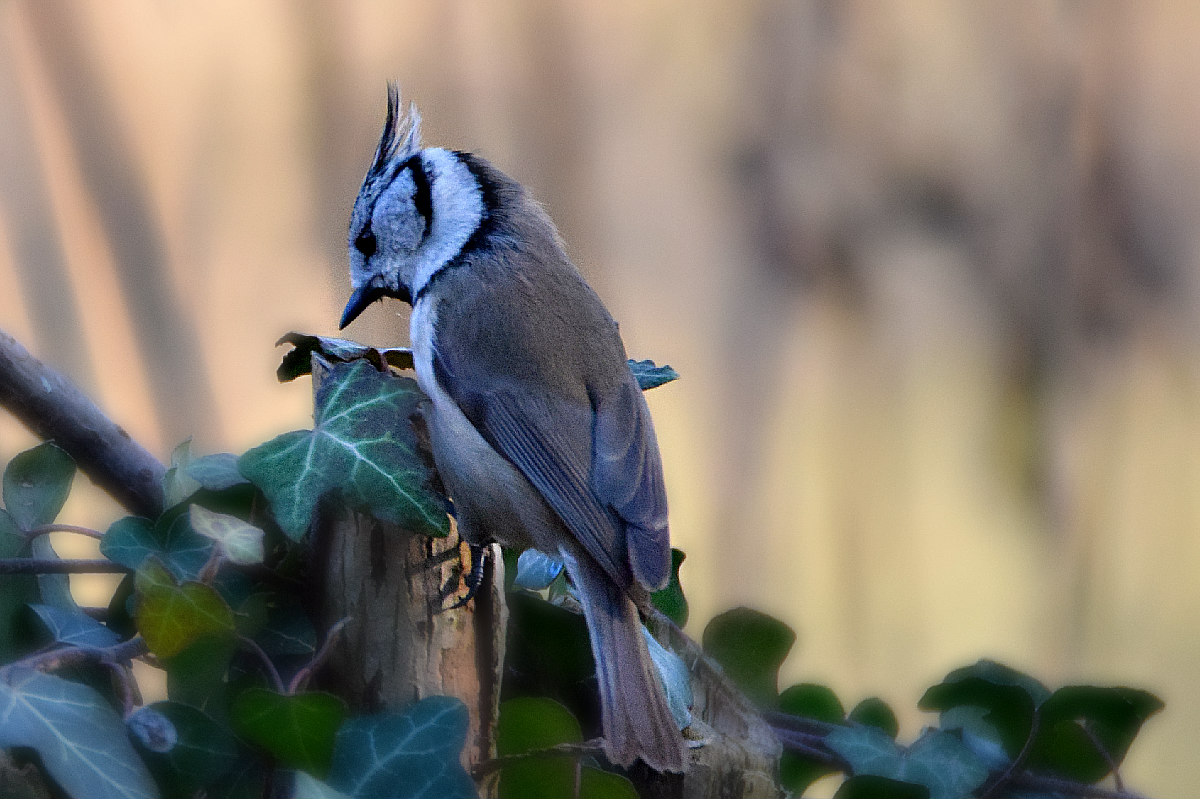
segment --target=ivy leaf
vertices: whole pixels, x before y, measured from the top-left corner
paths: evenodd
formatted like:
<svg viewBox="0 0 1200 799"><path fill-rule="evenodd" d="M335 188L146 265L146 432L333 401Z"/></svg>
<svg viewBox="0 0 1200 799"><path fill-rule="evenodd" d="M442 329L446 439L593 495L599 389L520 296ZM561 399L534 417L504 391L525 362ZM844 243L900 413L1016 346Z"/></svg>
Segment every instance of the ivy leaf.
<svg viewBox="0 0 1200 799"><path fill-rule="evenodd" d="M20 530L27 532L39 526L53 522L68 497L75 472L75 464L67 453L50 442L46 442L21 453L11 460L3 475L3 499L9 515ZM66 608L77 607L70 593L68 577L64 574L45 574L35 577L42 602ZM40 535L30 543L30 553L35 559L57 559L49 537Z"/></svg>
<svg viewBox="0 0 1200 799"><path fill-rule="evenodd" d="M276 342L276 346L288 343L295 347L285 354L277 371L279 382L286 382L312 372L311 359L314 352L329 361L349 362L358 359L365 359L381 372L386 364L401 369L414 369L411 349L405 348L379 349L348 340L289 332Z"/></svg>
<svg viewBox="0 0 1200 799"><path fill-rule="evenodd" d="M0 747L30 747L37 751L47 771L72 798L83 799L94 797L112 797L116 799L152 799L158 796L157 788L144 764L138 757L128 739L124 723L100 694L87 686L34 670L19 668L7 672L0 684Z"/></svg>
<svg viewBox="0 0 1200 799"><path fill-rule="evenodd" d="M810 683L791 686L781 693L778 700L779 709L785 713L831 723L842 723L845 714L842 704L832 690L826 686ZM781 754L779 769L781 783L792 795L799 796L816 780L837 770L829 765L791 751L785 751Z"/></svg>
<svg viewBox="0 0 1200 799"><path fill-rule="evenodd" d="M337 492L348 506L421 533L441 536L449 532L444 499L430 487L432 472L418 450L416 435L409 420L423 396L414 381L378 371L365 361L360 360L347 364L333 364L317 392L314 429L287 433L245 453L239 460L239 470L265 493L279 526L295 541L303 536L311 522L319 499Z"/></svg>
<svg viewBox="0 0 1200 799"><path fill-rule="evenodd" d="M118 644L121 640L121 636L79 610L68 610L60 607L40 604L30 605L55 642L83 647L103 648Z"/></svg>
<svg viewBox="0 0 1200 799"><path fill-rule="evenodd" d="M679 576L679 570L687 555L681 550L672 547L671 554L672 558L671 577L667 586L651 595L652 601L656 608L682 628L686 624L689 614L688 604L682 588Z"/></svg>
<svg viewBox="0 0 1200 799"><path fill-rule="evenodd" d="M152 712L166 721L175 732L175 743L169 749L161 752L148 748L143 757L166 796L193 796L205 793L210 796L221 795L208 790L211 784L235 768L239 755L237 741L232 731L195 707L175 701L167 701L145 706L137 712Z"/></svg>
<svg viewBox="0 0 1200 799"><path fill-rule="evenodd" d="M1144 722L1163 707L1162 700L1148 692L1124 687L1081 686L1060 687L1041 705L1039 733L1029 757L1029 763L1032 768L1050 771L1062 777L1088 783L1097 782L1111 771L1109 759L1116 763L1121 763Z"/></svg>
<svg viewBox="0 0 1200 799"><path fill-rule="evenodd" d="M217 634L232 634L235 628L232 611L221 596L210 586L196 582L177 584L173 576L157 559L151 558L138 571L135 579L137 625L151 651L161 658L169 658L181 652L191 643L202 637Z"/></svg>
<svg viewBox="0 0 1200 799"><path fill-rule="evenodd" d="M870 697L858 703L847 716L850 721L860 724L874 727L884 732L891 738L895 738L899 731L899 722L894 712L887 703L877 697Z"/></svg>
<svg viewBox="0 0 1200 799"><path fill-rule="evenodd" d="M206 490L216 492L223 491L238 485L244 485L250 483L238 470L238 457L231 453L216 453L194 459L187 465L187 474Z"/></svg>
<svg viewBox="0 0 1200 799"><path fill-rule="evenodd" d="M19 454L11 460L3 475L3 497L6 509L21 530L28 531L38 526L53 522L68 497L75 472L75 463L66 452L49 441Z"/></svg>
<svg viewBox="0 0 1200 799"><path fill-rule="evenodd" d="M655 388L677 379L681 376L673 368L668 365L657 366L652 360L637 361L630 358L627 363L639 385L643 391Z"/></svg>
<svg viewBox="0 0 1200 799"><path fill-rule="evenodd" d="M26 609L27 605L38 602L41 598L36 577L32 575L4 575L0 594L0 662L9 662L26 653L35 643L36 634ZM30 548L8 511L0 509L0 558L30 557Z"/></svg>
<svg viewBox="0 0 1200 799"><path fill-rule="evenodd" d="M345 702L332 694L317 692L284 695L257 688L250 688L237 697L231 710L231 717L237 732L247 740L263 748L285 766L324 775L328 772L333 755L335 735L346 714Z"/></svg>
<svg viewBox="0 0 1200 799"><path fill-rule="evenodd" d="M225 559L235 564L246 566L262 563L264 556L264 534L263 530L237 517L212 511L200 505L192 504L189 508L189 518L192 529L198 534L215 542Z"/></svg>
<svg viewBox="0 0 1200 799"><path fill-rule="evenodd" d="M855 776L866 775L925 786L929 795L951 799L967 796L987 779L989 771L958 737L948 732L932 729L906 750L900 749L892 738L882 731L872 727L838 727L825 736L825 743L849 763Z"/></svg>
<svg viewBox="0 0 1200 799"><path fill-rule="evenodd" d="M563 572L564 564L560 561L536 549L531 548L523 550L517 560L517 568L513 583L515 587L536 591L548 588L553 581Z"/></svg>
<svg viewBox="0 0 1200 799"><path fill-rule="evenodd" d="M123 517L110 526L100 544L100 551L106 558L136 571L150 557L157 558L178 580L194 579L212 555L212 542L196 533L191 526L188 514L165 514L156 523L141 517Z"/></svg>
<svg viewBox="0 0 1200 799"><path fill-rule="evenodd" d="M828 686L812 683L803 683L790 687L779 694L778 707L782 712L829 723L841 723L845 716L844 708L834 692Z"/></svg>
<svg viewBox="0 0 1200 799"><path fill-rule="evenodd" d="M476 796L475 785L462 766L459 758L467 736L468 713L462 702L451 697L433 696L417 702L401 713L385 713L348 719L337 733L332 764L327 781L330 786L351 796L378 799L405 799L436 796L445 799Z"/></svg>
<svg viewBox="0 0 1200 799"><path fill-rule="evenodd" d="M766 614L743 607L724 612L713 618L706 627L702 637L703 649L721 665L727 675L747 696L761 706L773 705L778 694L778 671L796 639L796 634L784 623Z"/></svg>
<svg viewBox="0 0 1200 799"><path fill-rule="evenodd" d="M164 500L164 507L171 508L183 502L202 487L198 480L190 475L189 469L192 462L191 449L191 438L189 437L174 448L171 457L171 465L166 471L163 478Z"/></svg>
<svg viewBox="0 0 1200 799"><path fill-rule="evenodd" d="M941 683L928 689L918 703L919 709L944 713L954 708L970 706L982 709L981 719L993 730L1010 758L1015 758L1023 747L1030 733L1036 708L1050 696L1049 690L1034 678L994 661L981 660L973 665L955 670L946 676Z"/></svg>
<svg viewBox="0 0 1200 799"><path fill-rule="evenodd" d="M576 793L576 756L564 755L515 761L504 766L500 773L499 796L503 799L524 799L534 797L578 796L582 799L635 799L638 795L631 782L623 776L607 772L590 765L582 765L579 770L579 789ZM545 749L560 744L581 742L583 738L579 723L566 707L553 700L542 697L518 697L501 703L497 731L497 751L500 756L517 755Z"/></svg>
<svg viewBox="0 0 1200 799"><path fill-rule="evenodd" d="M834 799L930 799L930 790L924 786L872 775L857 775L846 779L834 794Z"/></svg>

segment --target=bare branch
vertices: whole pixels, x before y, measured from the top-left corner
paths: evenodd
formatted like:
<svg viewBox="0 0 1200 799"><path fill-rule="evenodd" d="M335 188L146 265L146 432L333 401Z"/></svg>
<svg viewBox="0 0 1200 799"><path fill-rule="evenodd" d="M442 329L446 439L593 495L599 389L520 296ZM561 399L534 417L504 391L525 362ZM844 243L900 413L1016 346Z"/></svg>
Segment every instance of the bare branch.
<svg viewBox="0 0 1200 799"><path fill-rule="evenodd" d="M70 454L82 470L97 484L133 513L153 518L161 512L163 503L162 480L166 469L155 457L131 439L128 433L113 422L67 378L40 362L10 335L0 329L0 403L41 438L52 441Z"/></svg>
<svg viewBox="0 0 1200 799"><path fill-rule="evenodd" d="M127 573L132 571L127 567L106 559L48 559L26 558L2 558L0 562L0 575L27 574L75 574L98 573Z"/></svg>

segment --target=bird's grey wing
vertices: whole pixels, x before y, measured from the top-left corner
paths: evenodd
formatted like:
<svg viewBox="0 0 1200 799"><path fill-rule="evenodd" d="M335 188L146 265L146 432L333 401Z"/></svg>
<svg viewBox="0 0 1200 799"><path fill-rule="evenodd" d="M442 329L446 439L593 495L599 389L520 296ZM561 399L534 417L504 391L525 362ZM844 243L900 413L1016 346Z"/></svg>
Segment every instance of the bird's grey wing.
<svg viewBox="0 0 1200 799"><path fill-rule="evenodd" d="M583 546L618 585L627 588L631 585L631 572L627 561L623 527L615 512L605 508L590 485L592 413L591 408L529 392L493 390L471 402L467 415L484 437L524 474Z"/></svg>
<svg viewBox="0 0 1200 799"><path fill-rule="evenodd" d="M591 481L595 495L624 521L629 563L638 582L653 591L664 587L669 579L671 563L667 503L660 456L649 410L639 387L631 375L598 401L595 412L593 467Z"/></svg>

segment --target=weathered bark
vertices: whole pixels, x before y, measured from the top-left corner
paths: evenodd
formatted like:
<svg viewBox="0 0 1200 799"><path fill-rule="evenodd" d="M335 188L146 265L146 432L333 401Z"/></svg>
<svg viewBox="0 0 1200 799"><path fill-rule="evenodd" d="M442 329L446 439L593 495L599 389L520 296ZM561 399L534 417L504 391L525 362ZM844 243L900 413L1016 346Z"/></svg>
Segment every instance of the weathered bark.
<svg viewBox="0 0 1200 799"><path fill-rule="evenodd" d="M325 511L314 529L312 564L317 582L316 602L319 625L326 630L345 618L339 645L321 673L321 680L357 710L368 712L401 707L431 695L451 695L466 703L471 721L463 763L468 769L493 757L507 615L502 593L502 563L497 549L488 560L483 583L472 603L445 611L466 591L462 577L470 571L470 551L453 528L447 538L431 538L357 513ZM314 357L314 392L324 371Z"/></svg>
<svg viewBox="0 0 1200 799"><path fill-rule="evenodd" d="M89 478L133 513L153 518L161 512L163 502L162 483L165 467L109 418L67 378L43 364L7 333L0 329L0 403L38 436L54 443L69 453Z"/></svg>

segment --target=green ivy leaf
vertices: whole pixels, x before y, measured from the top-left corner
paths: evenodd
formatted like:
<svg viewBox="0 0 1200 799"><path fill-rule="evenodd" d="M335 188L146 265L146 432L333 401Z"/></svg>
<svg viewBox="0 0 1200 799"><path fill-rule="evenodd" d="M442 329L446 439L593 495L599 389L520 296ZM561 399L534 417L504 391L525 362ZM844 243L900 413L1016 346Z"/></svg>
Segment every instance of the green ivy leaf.
<svg viewBox="0 0 1200 799"><path fill-rule="evenodd" d="M121 638L118 634L79 610L69 610L55 606L36 604L30 605L55 642L82 647L104 648L118 644Z"/></svg>
<svg viewBox="0 0 1200 799"><path fill-rule="evenodd" d="M671 553L672 559L671 577L668 585L661 590L653 593L651 597L656 608L681 627L686 624L689 614L688 604L681 585L679 574L680 568L687 555L681 550L672 547Z"/></svg>
<svg viewBox="0 0 1200 799"><path fill-rule="evenodd" d="M151 711L166 719L174 729L176 738L174 745L164 752L145 751L143 757L166 796L194 796L206 791L217 780L230 772L237 763L239 753L237 741L232 731L195 707L173 701L167 701L145 706L142 710ZM208 791L209 796L220 795Z"/></svg>
<svg viewBox="0 0 1200 799"><path fill-rule="evenodd" d="M222 723L227 721L228 711L226 676L237 647L236 639L225 630L217 633L197 637L176 654L163 659L167 680L167 692L173 701L194 707Z"/></svg>
<svg viewBox="0 0 1200 799"><path fill-rule="evenodd" d="M844 708L836 695L828 686L812 683L802 683L788 688L779 695L778 706L782 712L829 723L841 723L845 717Z"/></svg>
<svg viewBox="0 0 1200 799"><path fill-rule="evenodd" d="M237 517L212 511L200 505L194 504L189 507L189 517L191 528L198 534L215 542L225 559L235 564L245 566L262 563L264 556L264 534L263 530Z"/></svg>
<svg viewBox="0 0 1200 799"><path fill-rule="evenodd" d="M631 359L626 362L643 391L655 388L678 379L680 375L669 365L658 366L651 360L645 360L639 361Z"/></svg>
<svg viewBox="0 0 1200 799"><path fill-rule="evenodd" d="M1030 768L1052 772L1062 777L1088 783L1098 782L1110 772L1109 758L1116 763L1121 763L1144 722L1163 707L1162 700L1148 692L1124 687L1081 686L1065 686L1057 690L1041 705L1039 733L1029 757Z"/></svg>
<svg viewBox="0 0 1200 799"><path fill-rule="evenodd" d="M135 578L136 596L136 617L138 628L152 652L163 658L168 658L181 652L192 642L204 636L234 633L233 612L215 589L210 586L196 582L177 583L169 571L156 558L150 558L139 569Z"/></svg>
<svg viewBox="0 0 1200 799"><path fill-rule="evenodd" d="M435 696L418 701L401 713L386 713L348 719L337 733L332 763L327 781L330 786L351 796L378 799L407 799L419 797L438 797L445 799L476 796L474 783L461 765L460 754L466 741L468 718L466 707L453 697Z"/></svg>
<svg viewBox="0 0 1200 799"><path fill-rule="evenodd" d="M778 671L796 639L796 634L784 623L766 614L743 607L724 612L713 618L706 627L702 637L703 649L720 664L729 678L750 698L761 706L774 705L778 692Z"/></svg>
<svg viewBox="0 0 1200 799"><path fill-rule="evenodd" d="M334 364L317 392L314 429L287 433L245 453L239 460L239 470L265 493L279 526L295 541L302 537L311 523L319 498L337 491L349 507L427 535L447 535L449 526L444 499L430 487L431 470L419 453L415 434L409 421L423 396L414 381L378 371L360 359L349 364Z"/></svg>
<svg viewBox="0 0 1200 799"><path fill-rule="evenodd" d="M955 670L946 676L941 683L928 689L917 705L923 710L945 712L957 707L970 706L981 708L984 712L980 718L994 730L1009 757L1014 759L1023 747L1031 731L1035 709L1050 696L1050 692L1046 687L1031 677L994 661L982 660L973 665Z"/></svg>
<svg viewBox="0 0 1200 799"><path fill-rule="evenodd" d="M11 460L3 475L3 497L6 509L21 530L28 531L38 526L53 522L68 497L75 472L75 463L66 452L49 441L19 454Z"/></svg>
<svg viewBox="0 0 1200 799"><path fill-rule="evenodd" d="M220 492L238 485L246 485L250 482L238 471L238 457L231 453L216 453L194 459L187 465L187 474L206 490L214 492Z"/></svg>
<svg viewBox="0 0 1200 799"><path fill-rule="evenodd" d="M116 799L152 799L158 796L158 789L128 740L124 723L102 696L89 687L30 669L9 670L0 684L0 747L28 747L37 751L47 771L72 798L83 799L94 797L112 797Z"/></svg>
<svg viewBox="0 0 1200 799"><path fill-rule="evenodd" d="M902 750L889 735L873 727L838 727L826 736L824 743L849 763L855 776L868 775L925 786L930 795L950 799L967 796L987 779L989 771L958 737L945 731L935 730L928 732L906 750Z"/></svg>
<svg viewBox="0 0 1200 799"><path fill-rule="evenodd" d="M284 695L252 687L239 695L231 708L231 717L237 732L247 740L263 748L284 765L323 776L328 772L332 759L336 732L344 720L347 710L345 702L332 694L317 692Z"/></svg>
<svg viewBox="0 0 1200 799"><path fill-rule="evenodd" d="M582 799L637 799L636 788L624 777L587 765L581 766L579 792L575 792L577 756L564 755L559 757L545 757L509 763L500 772L499 796L503 799L526 799L532 797L578 796ZM581 742L583 738L579 723L566 707L550 699L542 697L519 697L501 703L497 731L497 751L500 756L523 754L545 749L560 744Z"/></svg>
<svg viewBox="0 0 1200 799"><path fill-rule="evenodd" d="M190 475L189 469L192 462L191 447L191 437L178 444L173 451L171 457L171 465L166 471L163 478L164 500L164 508L171 508L185 501L201 488L200 482Z"/></svg>
<svg viewBox="0 0 1200 799"><path fill-rule="evenodd" d="M100 551L106 558L136 571L150 557L157 558L179 581L195 578L211 556L213 543L192 530L187 513L166 514L156 522L140 517L123 517L110 526L100 544Z"/></svg>
<svg viewBox="0 0 1200 799"><path fill-rule="evenodd" d="M931 794L927 787L873 775L857 775L846 779L834 794L835 799L930 799Z"/></svg>
<svg viewBox="0 0 1200 799"><path fill-rule="evenodd" d="M38 602L41 598L36 576L19 574L3 576L0 593L0 662L9 662L26 653L35 645L35 631L26 608L30 604ZM30 547L9 513L0 508L0 558L30 557Z"/></svg>
<svg viewBox="0 0 1200 799"><path fill-rule="evenodd" d="M899 731L899 723L897 717L888 704L878 697L870 697L861 701L851 711L847 717L851 721L860 724L874 727L884 732L891 738L895 738Z"/></svg>

